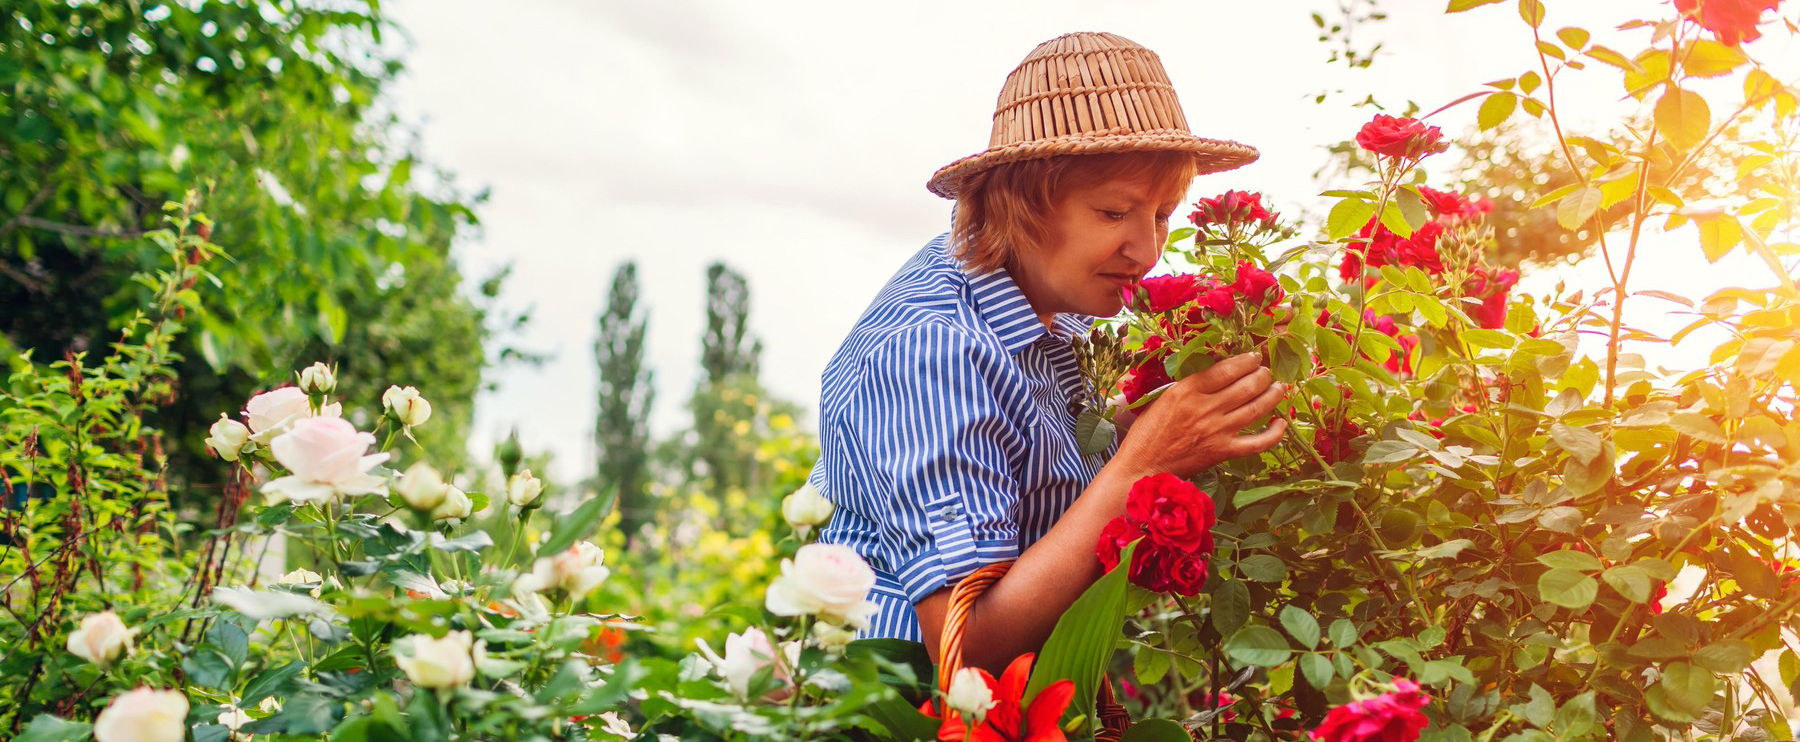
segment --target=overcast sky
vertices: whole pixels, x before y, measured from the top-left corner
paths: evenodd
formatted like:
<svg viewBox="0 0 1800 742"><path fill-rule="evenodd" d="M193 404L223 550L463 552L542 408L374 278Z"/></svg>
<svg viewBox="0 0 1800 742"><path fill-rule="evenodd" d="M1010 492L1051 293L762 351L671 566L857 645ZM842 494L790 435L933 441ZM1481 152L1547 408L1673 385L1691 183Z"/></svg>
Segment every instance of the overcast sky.
<svg viewBox="0 0 1800 742"><path fill-rule="evenodd" d="M452 171L463 186L491 188L480 234L458 249L467 274L479 277L508 262L515 268L503 298L510 307L534 307L535 322L519 343L555 356L542 368L504 370L478 405L475 446L480 452L516 424L528 449L556 452L555 475L570 480L589 470L596 383L591 346L613 269L636 258L651 316L650 362L658 375L656 429L663 434L688 424L683 404L697 374L706 263L723 259L747 275L753 292L752 325L764 342L764 383L810 410L817 405L820 374L836 346L882 284L918 248L948 227L950 204L923 188L934 169L985 147L995 98L1006 73L1038 43L1069 30L1117 32L1159 53L1197 134L1252 143L1264 156L1247 168L1196 180L1194 197L1234 188L1261 190L1287 208L1316 207L1324 145L1347 138L1371 113L1351 106L1361 94L1312 103L1315 92L1346 87L1396 106L1411 98L1430 111L1495 79L1518 75L1530 61L1530 34L1508 2L1446 17L1442 0L1386 0L1390 21L1369 28L1366 38L1387 44L1373 71L1352 72L1330 63L1309 14L1316 9L1331 17L1338 0L905 2L901 3L525 0L498 5L472 0L403 0L386 6L408 35L407 72L395 92L402 114L419 125L426 158ZM1654 16L1667 6L1643 0L1553 2L1547 26L1587 25L1598 33L1633 8ZM1634 278L1634 286L1689 292L1706 267L1685 243ZM1612 101L1617 78L1589 74L1596 86L1558 88L1565 100ZM1454 135L1472 126L1474 106L1462 106L1433 119ZM1604 280L1591 269L1576 269L1576 280Z"/></svg>

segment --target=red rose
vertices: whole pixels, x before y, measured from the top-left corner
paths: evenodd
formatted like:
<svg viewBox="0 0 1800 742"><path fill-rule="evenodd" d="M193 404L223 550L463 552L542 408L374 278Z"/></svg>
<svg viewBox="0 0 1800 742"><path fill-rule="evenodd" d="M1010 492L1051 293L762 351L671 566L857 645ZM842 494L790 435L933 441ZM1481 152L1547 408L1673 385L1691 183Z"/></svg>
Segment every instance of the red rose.
<svg viewBox="0 0 1800 742"><path fill-rule="evenodd" d="M1257 308L1263 308L1279 302L1285 297L1285 293L1281 288L1275 276L1245 260L1238 263L1236 274L1236 278L1231 285L1231 290Z"/></svg>
<svg viewBox="0 0 1800 742"><path fill-rule="evenodd" d="M1372 120L1364 125L1355 137L1358 145L1367 150L1382 155L1403 158L1418 158L1447 150L1448 144L1442 141L1443 135L1438 127L1430 126L1410 117L1395 117L1377 114Z"/></svg>
<svg viewBox="0 0 1800 742"><path fill-rule="evenodd" d="M1509 291L1519 281L1519 272L1513 269L1491 269L1478 266L1464 286L1465 296L1481 299L1480 307L1466 311L1479 326L1489 329L1499 329L1505 326Z"/></svg>
<svg viewBox="0 0 1800 742"><path fill-rule="evenodd" d="M1675 7L1684 17L1714 33L1719 42L1727 45L1736 46L1745 41L1752 41L1760 37L1757 27L1764 12L1776 10L1781 0L1675 0Z"/></svg>
<svg viewBox="0 0 1800 742"><path fill-rule="evenodd" d="M1445 230L1439 222L1429 222L1417 229L1410 237L1403 239L1373 218L1347 246L1340 267L1340 278L1346 282L1352 282L1363 276L1364 266L1379 267L1384 265L1417 266L1434 275L1443 273L1444 267L1436 245Z"/></svg>
<svg viewBox="0 0 1800 742"><path fill-rule="evenodd" d="M1213 544L1211 530L1216 521L1216 511L1212 499L1197 486L1173 474L1162 473L1139 479L1128 493L1125 514L1131 525L1147 534L1155 544L1184 552L1211 555Z"/></svg>
<svg viewBox="0 0 1800 742"><path fill-rule="evenodd" d="M1482 215L1492 210L1492 202L1485 198L1473 200L1456 193L1434 189L1427 186L1420 186L1418 190L1425 203L1435 217L1452 223Z"/></svg>
<svg viewBox="0 0 1800 742"><path fill-rule="evenodd" d="M1152 547L1148 557L1156 566L1155 573L1158 579L1149 589L1161 592L1191 597L1203 593L1208 576L1208 561L1196 554L1168 551Z"/></svg>
<svg viewBox="0 0 1800 742"><path fill-rule="evenodd" d="M1323 723L1312 731L1312 735L1323 742L1414 742L1428 724L1428 719L1421 711L1430 701L1430 697L1421 693L1418 684L1404 678L1395 678L1393 690L1378 696L1331 709Z"/></svg>
<svg viewBox="0 0 1800 742"><path fill-rule="evenodd" d="M1196 210L1189 215L1190 221L1201 230L1216 226L1245 225L1260 229L1272 228L1279 218L1261 203L1262 194L1232 190L1213 198L1201 199L1195 203Z"/></svg>
<svg viewBox="0 0 1800 742"><path fill-rule="evenodd" d="M1325 426L1315 431L1313 443L1315 450L1326 463L1335 464L1348 458L1355 452L1350 444L1352 440L1366 434L1367 430L1355 422L1340 417L1336 419L1327 419Z"/></svg>
<svg viewBox="0 0 1800 742"><path fill-rule="evenodd" d="M1136 284L1124 288L1126 302L1139 311L1154 313L1166 312L1191 302L1203 291L1209 288L1214 282L1202 276L1193 274L1170 274L1147 277Z"/></svg>
<svg viewBox="0 0 1800 742"><path fill-rule="evenodd" d="M1225 315L1233 312L1237 302L1234 288L1229 286L1211 288L1200 295L1197 300L1199 307L1210 311L1216 314ZM1204 318L1196 313L1190 313L1189 322L1196 324L1200 323Z"/></svg>

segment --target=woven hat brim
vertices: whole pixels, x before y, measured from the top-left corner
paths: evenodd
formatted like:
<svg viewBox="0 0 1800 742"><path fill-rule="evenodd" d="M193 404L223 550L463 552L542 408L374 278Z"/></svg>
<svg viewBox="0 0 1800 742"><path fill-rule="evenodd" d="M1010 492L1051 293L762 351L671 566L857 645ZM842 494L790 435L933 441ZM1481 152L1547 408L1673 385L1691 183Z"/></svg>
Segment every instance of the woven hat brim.
<svg viewBox="0 0 1800 742"><path fill-rule="evenodd" d="M1197 164L1197 175L1226 171L1247 165L1261 156L1254 147L1233 141L1203 138L1184 133L1167 132L1137 134L1077 135L1015 143L992 148L957 160L937 171L927 184L929 191L944 198L954 199L971 176L998 165L1061 155L1089 155L1144 151L1171 151L1193 153Z"/></svg>

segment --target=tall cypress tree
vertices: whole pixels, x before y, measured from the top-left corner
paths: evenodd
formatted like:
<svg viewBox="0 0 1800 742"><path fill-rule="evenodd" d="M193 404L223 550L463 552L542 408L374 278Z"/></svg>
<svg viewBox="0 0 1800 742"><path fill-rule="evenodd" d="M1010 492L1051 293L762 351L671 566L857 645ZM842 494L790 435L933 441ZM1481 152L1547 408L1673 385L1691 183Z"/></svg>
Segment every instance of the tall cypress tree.
<svg viewBox="0 0 1800 742"><path fill-rule="evenodd" d="M706 327L702 342L701 359L703 374L691 403L697 440L694 461L701 464L715 494L722 494L733 487L749 487L753 474L756 443L754 433L755 401L762 391L758 382L761 342L749 334L749 286L743 275L718 261L707 268Z"/></svg>
<svg viewBox="0 0 1800 742"><path fill-rule="evenodd" d="M644 348L649 312L638 308L640 292L635 261L626 261L615 270L605 311L601 315L594 351L599 373L598 411L595 428L598 484L599 488L616 487L621 529L629 536L652 515L646 487L649 434L649 416L654 397L654 372L645 365Z"/></svg>

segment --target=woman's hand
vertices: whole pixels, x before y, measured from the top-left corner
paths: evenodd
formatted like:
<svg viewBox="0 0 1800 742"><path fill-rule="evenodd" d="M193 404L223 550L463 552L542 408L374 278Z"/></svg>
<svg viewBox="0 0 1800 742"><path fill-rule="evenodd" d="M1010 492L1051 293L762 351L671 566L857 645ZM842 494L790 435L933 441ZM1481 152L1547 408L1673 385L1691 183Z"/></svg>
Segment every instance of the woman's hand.
<svg viewBox="0 0 1800 742"><path fill-rule="evenodd" d="M1227 459L1259 453L1273 447L1286 432L1287 422L1277 419L1263 432L1245 435L1240 431L1272 412L1289 387L1275 382L1259 354L1248 353L1223 360L1206 370L1178 381L1163 390L1159 397L1120 426L1127 431L1115 460L1142 474L1165 472L1188 477Z"/></svg>

